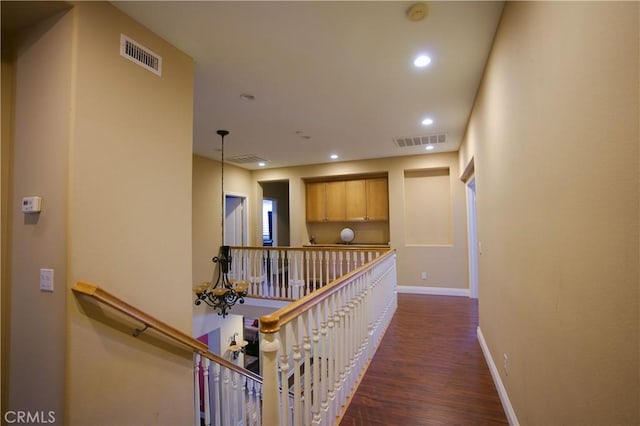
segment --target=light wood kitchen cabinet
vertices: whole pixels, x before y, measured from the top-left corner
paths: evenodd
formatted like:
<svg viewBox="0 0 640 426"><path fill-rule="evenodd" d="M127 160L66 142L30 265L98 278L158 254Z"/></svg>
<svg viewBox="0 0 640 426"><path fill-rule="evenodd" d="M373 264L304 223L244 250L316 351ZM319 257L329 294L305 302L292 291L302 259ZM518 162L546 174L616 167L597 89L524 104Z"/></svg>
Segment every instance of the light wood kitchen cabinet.
<svg viewBox="0 0 640 426"><path fill-rule="evenodd" d="M387 178L369 178L346 181L346 221L381 221L388 220L388 189Z"/></svg>
<svg viewBox="0 0 640 426"><path fill-rule="evenodd" d="M388 183L387 178L366 179L366 206L367 210L366 215L366 220L371 221L385 221L389 219L388 210Z"/></svg>
<svg viewBox="0 0 640 426"><path fill-rule="evenodd" d="M345 218L345 205L346 201L345 194L345 181L335 181L333 182L326 182L325 190L326 192L325 203L326 221L343 221Z"/></svg>
<svg viewBox="0 0 640 426"><path fill-rule="evenodd" d="M367 212L367 199L366 182L363 178L358 180L354 180L346 181L345 186L347 203L346 204L346 220L351 221L362 221L366 220Z"/></svg>
<svg viewBox="0 0 640 426"><path fill-rule="evenodd" d="M326 217L325 210L325 183L321 182L306 183L306 218L307 222L320 222L325 221Z"/></svg>
<svg viewBox="0 0 640 426"><path fill-rule="evenodd" d="M306 187L306 212L307 222L331 222L348 221L352 222L365 221L388 221L388 186L386 177L380 178L369 178L322 182L307 182Z"/></svg>
<svg viewBox="0 0 640 426"><path fill-rule="evenodd" d="M307 222L345 221L345 181L334 181L332 182L312 182L306 184L306 216Z"/></svg>

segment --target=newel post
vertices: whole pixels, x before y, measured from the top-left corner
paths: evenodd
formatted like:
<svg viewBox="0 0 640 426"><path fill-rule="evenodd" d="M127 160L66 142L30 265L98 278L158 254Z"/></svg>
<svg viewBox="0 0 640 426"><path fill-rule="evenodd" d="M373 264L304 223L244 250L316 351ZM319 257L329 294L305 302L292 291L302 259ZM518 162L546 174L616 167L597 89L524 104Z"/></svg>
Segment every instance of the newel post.
<svg viewBox="0 0 640 426"><path fill-rule="evenodd" d="M280 412L278 374L277 356L280 348L280 342L277 336L277 319L274 319L263 317L261 319L261 335L260 350L262 354L263 395L262 404L262 424L267 425L280 425L279 412Z"/></svg>

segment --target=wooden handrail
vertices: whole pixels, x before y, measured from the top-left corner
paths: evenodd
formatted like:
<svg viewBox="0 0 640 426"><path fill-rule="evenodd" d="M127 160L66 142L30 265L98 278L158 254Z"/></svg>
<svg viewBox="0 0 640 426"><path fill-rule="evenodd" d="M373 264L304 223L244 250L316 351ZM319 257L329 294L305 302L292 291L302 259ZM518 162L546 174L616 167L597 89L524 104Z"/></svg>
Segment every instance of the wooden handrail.
<svg viewBox="0 0 640 426"><path fill-rule="evenodd" d="M249 370L242 368L231 362L209 351L207 345L171 326L136 308L113 295L96 285L86 282L81 281L76 283L72 290L76 294L90 297L142 323L147 327L155 330L173 341L185 346L218 364L228 369L238 373L257 382L262 383L262 378Z"/></svg>
<svg viewBox="0 0 640 426"><path fill-rule="evenodd" d="M319 244L316 246L295 247L281 246L230 246L230 249L235 250L240 250L245 249L253 251L265 250L267 251L271 250L290 251L334 251L338 252L343 251L365 251L363 252L377 251L384 252L391 249L390 247L385 245L364 245L360 246L356 245L323 245Z"/></svg>
<svg viewBox="0 0 640 426"><path fill-rule="evenodd" d="M280 330L281 326L289 322L297 317L303 312L327 299L329 297L337 292L350 282L350 278L355 277L363 273L371 266L371 263L367 263L348 273L338 278L329 284L299 299L269 315L262 316L260 319L260 333L274 333ZM379 257L375 258L372 262L379 262L395 253L395 249L388 249L388 251Z"/></svg>

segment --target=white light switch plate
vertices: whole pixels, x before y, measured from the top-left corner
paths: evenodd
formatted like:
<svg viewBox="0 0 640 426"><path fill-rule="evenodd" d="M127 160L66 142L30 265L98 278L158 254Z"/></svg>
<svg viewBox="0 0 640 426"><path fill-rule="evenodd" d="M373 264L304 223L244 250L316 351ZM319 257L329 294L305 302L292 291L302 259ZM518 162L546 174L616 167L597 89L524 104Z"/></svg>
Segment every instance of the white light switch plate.
<svg viewBox="0 0 640 426"><path fill-rule="evenodd" d="M40 291L54 292L54 269L40 269Z"/></svg>

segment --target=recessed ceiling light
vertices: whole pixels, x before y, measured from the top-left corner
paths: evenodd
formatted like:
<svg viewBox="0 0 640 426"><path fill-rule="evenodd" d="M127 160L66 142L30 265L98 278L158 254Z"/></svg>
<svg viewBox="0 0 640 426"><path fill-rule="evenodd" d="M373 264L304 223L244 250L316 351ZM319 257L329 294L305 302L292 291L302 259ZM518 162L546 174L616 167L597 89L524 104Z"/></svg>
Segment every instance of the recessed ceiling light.
<svg viewBox="0 0 640 426"><path fill-rule="evenodd" d="M433 124L434 120L430 118L426 118L422 120L422 124L425 126L429 126Z"/></svg>
<svg viewBox="0 0 640 426"><path fill-rule="evenodd" d="M424 55L419 55L421 56L417 56L414 60L414 64L415 66L420 68L425 67L430 64L431 60L430 56Z"/></svg>
<svg viewBox="0 0 640 426"><path fill-rule="evenodd" d="M260 162L258 162L258 166L260 167L264 167L266 166L266 162L262 161Z"/></svg>
<svg viewBox="0 0 640 426"><path fill-rule="evenodd" d="M339 158L340 157L336 154L332 154L331 153L330 158L334 160Z"/></svg>
<svg viewBox="0 0 640 426"><path fill-rule="evenodd" d="M433 145L427 145L425 149L429 151L434 150L435 148L435 146Z"/></svg>

